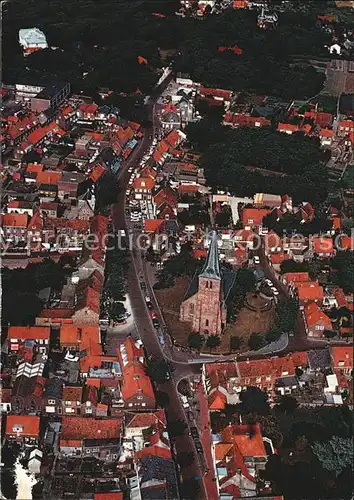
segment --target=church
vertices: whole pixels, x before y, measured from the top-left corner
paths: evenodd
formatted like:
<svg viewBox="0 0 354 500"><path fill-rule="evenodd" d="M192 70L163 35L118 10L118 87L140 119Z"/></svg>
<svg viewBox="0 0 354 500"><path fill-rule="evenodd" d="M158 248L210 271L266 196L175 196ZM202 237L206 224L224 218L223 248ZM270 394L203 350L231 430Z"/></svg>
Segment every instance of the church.
<svg viewBox="0 0 354 500"><path fill-rule="evenodd" d="M186 295L180 307L180 321L190 323L192 331L205 335L212 334L220 335L226 324L227 312L225 302L228 293L233 283L234 274L222 269L219 262L218 239L216 231L212 231L207 258L204 266L201 272L193 278Z"/></svg>

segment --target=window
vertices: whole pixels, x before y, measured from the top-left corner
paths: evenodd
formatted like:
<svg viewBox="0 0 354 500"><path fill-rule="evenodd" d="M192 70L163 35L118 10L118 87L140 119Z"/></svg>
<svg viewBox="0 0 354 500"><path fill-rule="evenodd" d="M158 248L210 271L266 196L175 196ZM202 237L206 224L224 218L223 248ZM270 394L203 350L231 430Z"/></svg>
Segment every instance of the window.
<svg viewBox="0 0 354 500"><path fill-rule="evenodd" d="M208 327L209 325L209 321L207 318L205 321L205 326Z"/></svg>
<svg viewBox="0 0 354 500"><path fill-rule="evenodd" d="M92 412L92 408L86 408L86 413L91 414Z"/></svg>
<svg viewBox="0 0 354 500"><path fill-rule="evenodd" d="M128 406L131 407L134 405L131 403L129 403Z"/></svg>
<svg viewBox="0 0 354 500"><path fill-rule="evenodd" d="M212 289L212 286L213 284L211 280L209 283L209 288Z"/></svg>
<svg viewBox="0 0 354 500"><path fill-rule="evenodd" d="M257 377L256 382L256 383L260 383L261 381L261 377Z"/></svg>
<svg viewBox="0 0 354 500"><path fill-rule="evenodd" d="M138 400L142 400L143 398L143 396L137 396L137 398Z"/></svg>
<svg viewBox="0 0 354 500"><path fill-rule="evenodd" d="M207 290L209 286L209 282L207 281L206 281L206 288Z"/></svg>
<svg viewBox="0 0 354 500"><path fill-rule="evenodd" d="M55 400L49 399L48 402L49 405L55 405L56 401L55 403Z"/></svg>
<svg viewBox="0 0 354 500"><path fill-rule="evenodd" d="M72 405L71 404L71 401L65 401L65 405L68 406Z"/></svg>

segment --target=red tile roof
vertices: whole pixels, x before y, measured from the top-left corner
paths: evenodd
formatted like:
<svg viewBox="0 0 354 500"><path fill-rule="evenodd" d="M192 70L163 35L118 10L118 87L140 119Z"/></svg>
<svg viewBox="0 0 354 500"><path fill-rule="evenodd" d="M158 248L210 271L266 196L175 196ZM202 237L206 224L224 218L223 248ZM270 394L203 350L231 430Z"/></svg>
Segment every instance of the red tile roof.
<svg viewBox="0 0 354 500"><path fill-rule="evenodd" d="M36 178L36 183L37 185L41 184L45 184L56 185L58 184L62 176L62 172L54 171L39 171Z"/></svg>
<svg viewBox="0 0 354 500"><path fill-rule="evenodd" d="M150 446L146 447L135 453L135 458L139 460L140 459L144 457L155 456L157 456L171 461L172 457L171 449L157 445L152 445L154 446Z"/></svg>
<svg viewBox="0 0 354 500"><path fill-rule="evenodd" d="M280 264L289 257L287 256L282 253L272 253L270 256L271 263L275 265L279 265Z"/></svg>
<svg viewBox="0 0 354 500"><path fill-rule="evenodd" d="M40 421L40 417L35 416L21 415L8 415L6 419L6 436L18 434L12 430L14 426L19 426L23 427L23 432L18 433L19 436L33 437L37 438L39 437Z"/></svg>
<svg viewBox="0 0 354 500"><path fill-rule="evenodd" d="M134 179L134 188L135 190L140 189L144 189L150 191L155 187L155 180L150 177L138 177Z"/></svg>
<svg viewBox="0 0 354 500"><path fill-rule="evenodd" d="M177 193L171 188L169 187L165 187L161 189L160 189L153 198L155 204L158 208L163 202L166 202L172 206L173 207L177 206L178 197Z"/></svg>
<svg viewBox="0 0 354 500"><path fill-rule="evenodd" d="M179 194L180 193L186 193L191 192L189 193L194 193L199 191L199 185L187 184L183 184L178 187Z"/></svg>
<svg viewBox="0 0 354 500"><path fill-rule="evenodd" d="M95 184L99 179L105 172L105 167L101 165L96 165L90 174L89 177L90 181L91 179Z"/></svg>
<svg viewBox="0 0 354 500"><path fill-rule="evenodd" d="M277 127L277 131L279 132L283 132L284 131L294 133L292 132L297 132L299 129L298 125L285 123L279 123Z"/></svg>
<svg viewBox="0 0 354 500"><path fill-rule="evenodd" d="M27 165L26 172L31 173L37 173L43 171L44 167L44 165L40 164L30 163Z"/></svg>
<svg viewBox="0 0 354 500"><path fill-rule="evenodd" d="M82 401L83 387L81 386L67 386L63 388L62 400L65 401L77 402L81 403Z"/></svg>
<svg viewBox="0 0 354 500"><path fill-rule="evenodd" d="M343 250L354 250L354 237L353 237L342 235L340 238L340 248Z"/></svg>
<svg viewBox="0 0 354 500"><path fill-rule="evenodd" d="M300 302L311 301L322 301L324 296L323 287L316 282L309 281L311 282L302 282L296 283L297 292Z"/></svg>
<svg viewBox="0 0 354 500"><path fill-rule="evenodd" d="M10 326L8 330L8 339L15 339L38 340L49 340L50 336L50 327L40 327L32 326L34 327L26 326Z"/></svg>
<svg viewBox="0 0 354 500"><path fill-rule="evenodd" d="M261 226L262 224L263 218L271 212L269 209L261 208L244 208L242 211L242 222L244 226Z"/></svg>
<svg viewBox="0 0 354 500"><path fill-rule="evenodd" d="M150 378L146 375L145 370L142 364L137 362L133 362L135 363L130 363L123 368L123 378L124 380L122 388L122 394L124 401L126 401L139 394L144 395L153 400L155 400L154 392Z"/></svg>
<svg viewBox="0 0 354 500"><path fill-rule="evenodd" d="M100 342L100 335L99 326L83 325L62 325L60 328L60 345L79 345L81 350L88 349L92 355L98 355L102 354Z"/></svg>
<svg viewBox="0 0 354 500"><path fill-rule="evenodd" d="M333 367L337 369L346 368L353 368L353 346L334 346L336 347L331 347L331 351L333 364Z"/></svg>
<svg viewBox="0 0 354 500"><path fill-rule="evenodd" d="M305 317L308 328L310 329L317 325L323 325L325 329L332 330L332 325L331 321L327 315L321 310L317 304L313 302L305 307L304 312Z"/></svg>
<svg viewBox="0 0 354 500"><path fill-rule="evenodd" d="M232 91L220 89L204 87L200 87L199 92L200 95L205 96L211 96L221 98L221 99L229 101L231 99L232 95Z"/></svg>
<svg viewBox="0 0 354 500"><path fill-rule="evenodd" d="M295 283L302 282L308 282L310 281L310 277L308 272L298 272L296 273L285 273L284 276L286 280L287 284L289 284L293 282Z"/></svg>
<svg viewBox="0 0 354 500"><path fill-rule="evenodd" d="M27 213L22 214L12 213L7 213L3 215L1 219L2 223L2 227L7 228L7 227L18 228L27 228L29 218Z"/></svg>
<svg viewBox="0 0 354 500"><path fill-rule="evenodd" d="M334 131L329 129L321 129L320 134L319 132L320 137L327 137L327 138L335 136L334 135Z"/></svg>
<svg viewBox="0 0 354 500"><path fill-rule="evenodd" d="M225 407L227 403L227 398L225 394L224 394L219 390L214 390L216 391L212 392L208 398L208 406L210 410L223 410Z"/></svg>
<svg viewBox="0 0 354 500"><path fill-rule="evenodd" d="M261 433L260 424L256 424L252 426L248 425L231 425L225 428L221 433L222 440L224 442L235 443L243 458L250 457L266 457L267 455ZM253 435L249 435L251 431Z"/></svg>
<svg viewBox="0 0 354 500"><path fill-rule="evenodd" d="M161 425L164 427L166 424L166 418L164 410L159 410L149 413L139 413L131 414L132 418L126 424L126 428L147 428L152 427L157 425Z"/></svg>
<svg viewBox="0 0 354 500"><path fill-rule="evenodd" d="M154 233L158 230L161 225L165 222L164 219L144 219L144 228L145 232Z"/></svg>
<svg viewBox="0 0 354 500"><path fill-rule="evenodd" d="M69 417L63 416L62 421L61 439L74 439L78 440L83 439L118 439L120 435L121 425L121 421L118 419L106 419L102 420L86 417Z"/></svg>
<svg viewBox="0 0 354 500"><path fill-rule="evenodd" d="M109 493L95 493L94 496L94 500L123 500L124 497L122 492L111 492Z"/></svg>

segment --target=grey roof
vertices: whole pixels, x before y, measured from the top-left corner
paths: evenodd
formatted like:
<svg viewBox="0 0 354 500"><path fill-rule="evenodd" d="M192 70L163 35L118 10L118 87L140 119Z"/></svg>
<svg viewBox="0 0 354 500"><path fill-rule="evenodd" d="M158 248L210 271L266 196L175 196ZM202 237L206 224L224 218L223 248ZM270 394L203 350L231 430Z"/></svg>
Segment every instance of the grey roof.
<svg viewBox="0 0 354 500"><path fill-rule="evenodd" d="M211 239L209 247L208 254L205 264L199 276L200 277L215 279L221 280L220 265L219 261L218 244L218 237L217 233L214 229L212 232Z"/></svg>
<svg viewBox="0 0 354 500"><path fill-rule="evenodd" d="M62 379L58 377L52 377L54 378L50 378L46 381L44 391L44 395L48 397L54 397L60 399L61 399L63 390L64 383Z"/></svg>
<svg viewBox="0 0 354 500"><path fill-rule="evenodd" d="M308 360L310 369L315 371L316 370L323 370L327 369L331 367L331 357L329 349L325 348L326 349L311 350L307 352Z"/></svg>

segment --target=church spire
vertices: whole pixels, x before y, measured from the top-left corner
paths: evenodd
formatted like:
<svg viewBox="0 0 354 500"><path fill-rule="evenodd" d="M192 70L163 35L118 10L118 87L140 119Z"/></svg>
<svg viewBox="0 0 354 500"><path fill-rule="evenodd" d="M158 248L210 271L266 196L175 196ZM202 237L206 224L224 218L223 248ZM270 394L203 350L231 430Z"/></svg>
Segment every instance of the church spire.
<svg viewBox="0 0 354 500"><path fill-rule="evenodd" d="M220 266L219 262L218 243L218 238L217 233L214 229L211 235L211 239L209 247L207 259L203 268L199 276L210 279L216 279L221 280Z"/></svg>

